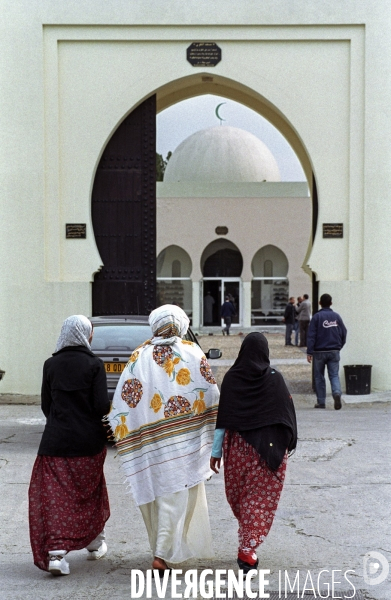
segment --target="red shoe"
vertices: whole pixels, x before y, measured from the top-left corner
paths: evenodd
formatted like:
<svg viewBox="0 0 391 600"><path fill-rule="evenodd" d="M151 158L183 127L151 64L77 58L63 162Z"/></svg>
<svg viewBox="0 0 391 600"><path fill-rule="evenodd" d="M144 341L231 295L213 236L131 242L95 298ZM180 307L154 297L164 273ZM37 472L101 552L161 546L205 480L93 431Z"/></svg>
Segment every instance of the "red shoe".
<svg viewBox="0 0 391 600"><path fill-rule="evenodd" d="M240 569L246 574L252 569L257 569L259 562L255 551L247 553L242 551L238 553L237 563Z"/></svg>

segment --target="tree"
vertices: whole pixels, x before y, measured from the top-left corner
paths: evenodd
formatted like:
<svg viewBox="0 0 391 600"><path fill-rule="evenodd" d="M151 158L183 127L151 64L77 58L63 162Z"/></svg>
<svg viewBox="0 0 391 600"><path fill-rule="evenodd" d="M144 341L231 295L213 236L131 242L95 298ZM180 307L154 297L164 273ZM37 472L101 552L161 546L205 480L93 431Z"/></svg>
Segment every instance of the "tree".
<svg viewBox="0 0 391 600"><path fill-rule="evenodd" d="M172 151L169 151L167 155L165 160L164 160L162 155L157 153L156 154L156 181L163 181L166 167L169 160L172 155Z"/></svg>

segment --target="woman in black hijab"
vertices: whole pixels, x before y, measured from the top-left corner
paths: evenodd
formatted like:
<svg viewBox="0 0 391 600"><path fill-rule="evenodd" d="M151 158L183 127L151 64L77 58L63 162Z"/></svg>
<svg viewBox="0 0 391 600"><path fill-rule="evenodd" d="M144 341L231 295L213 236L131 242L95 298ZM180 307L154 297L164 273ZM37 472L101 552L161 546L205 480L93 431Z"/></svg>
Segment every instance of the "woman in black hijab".
<svg viewBox="0 0 391 600"><path fill-rule="evenodd" d="M238 566L246 572L258 566L256 549L265 539L271 527L282 491L288 454L295 449L297 441L297 431L295 411L292 399L281 374L270 366L268 342L262 333L253 332L244 339L237 359L223 379L214 441L210 463L211 469L217 474L220 467L223 446L225 486L227 499L239 524Z"/></svg>

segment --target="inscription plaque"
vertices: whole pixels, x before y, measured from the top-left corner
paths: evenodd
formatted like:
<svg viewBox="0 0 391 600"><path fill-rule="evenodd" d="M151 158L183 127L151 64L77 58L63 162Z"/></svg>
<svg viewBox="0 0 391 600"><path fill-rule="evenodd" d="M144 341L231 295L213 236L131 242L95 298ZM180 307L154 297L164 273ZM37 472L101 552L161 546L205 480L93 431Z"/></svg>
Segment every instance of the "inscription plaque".
<svg viewBox="0 0 391 600"><path fill-rule="evenodd" d="M86 224L66 224L66 239L86 239Z"/></svg>
<svg viewBox="0 0 391 600"><path fill-rule="evenodd" d="M194 42L187 49L187 59L190 64L195 67L214 67L220 62L222 56L221 49L215 42Z"/></svg>
<svg viewBox="0 0 391 600"><path fill-rule="evenodd" d="M323 238L343 238L343 223L323 223Z"/></svg>

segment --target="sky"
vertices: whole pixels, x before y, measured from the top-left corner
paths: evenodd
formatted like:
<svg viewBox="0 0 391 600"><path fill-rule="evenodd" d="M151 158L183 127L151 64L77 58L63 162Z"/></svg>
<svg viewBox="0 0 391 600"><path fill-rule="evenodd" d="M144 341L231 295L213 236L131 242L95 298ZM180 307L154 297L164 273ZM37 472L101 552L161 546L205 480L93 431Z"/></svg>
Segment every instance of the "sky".
<svg viewBox="0 0 391 600"><path fill-rule="evenodd" d="M216 117L215 110L220 103L224 103L218 111L221 118L225 119L221 124L240 128L248 131L259 138L267 146L274 156L278 164L282 181L306 181L305 176L300 163L291 147L284 137L271 123L254 111L241 104L229 99L213 95L203 95L180 102L157 114L157 152L165 158L169 151L173 152L182 141L195 132L208 127L219 125L221 121Z"/></svg>

